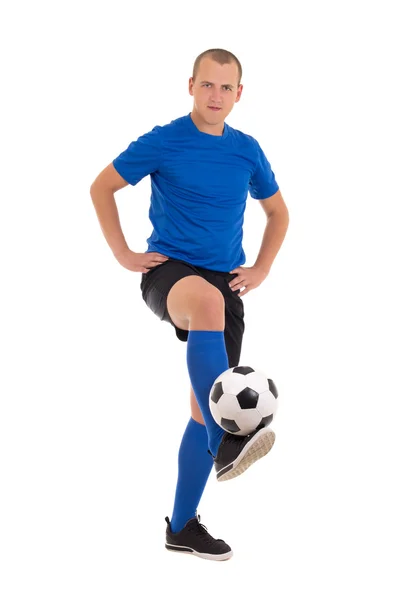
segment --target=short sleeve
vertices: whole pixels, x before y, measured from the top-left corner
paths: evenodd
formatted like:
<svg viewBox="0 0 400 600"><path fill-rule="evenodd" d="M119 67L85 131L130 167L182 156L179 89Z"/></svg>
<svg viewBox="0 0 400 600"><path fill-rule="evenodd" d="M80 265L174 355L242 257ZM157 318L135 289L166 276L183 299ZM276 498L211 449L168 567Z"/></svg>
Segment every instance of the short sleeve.
<svg viewBox="0 0 400 600"><path fill-rule="evenodd" d="M152 130L141 136L135 141L131 142L129 146L119 156L114 159L112 164L118 173L131 185L135 185L146 176L158 170L161 163L162 157L161 127L157 126Z"/></svg>
<svg viewBox="0 0 400 600"><path fill-rule="evenodd" d="M249 191L252 198L260 200L270 197L278 191L279 187L275 179L274 173L269 162L260 146L256 140L254 140L256 147L256 164L249 183Z"/></svg>

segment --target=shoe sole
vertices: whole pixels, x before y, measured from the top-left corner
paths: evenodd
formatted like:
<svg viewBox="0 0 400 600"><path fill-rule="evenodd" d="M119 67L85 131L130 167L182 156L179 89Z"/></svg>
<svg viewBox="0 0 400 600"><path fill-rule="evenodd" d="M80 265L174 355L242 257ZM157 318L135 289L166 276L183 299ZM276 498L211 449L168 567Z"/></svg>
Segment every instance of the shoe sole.
<svg viewBox="0 0 400 600"><path fill-rule="evenodd" d="M217 475L217 481L220 482L226 481L234 478L240 475L248 469L251 465L264 456L270 451L275 441L275 433L271 430L267 430L261 429L250 441L243 449L234 462L223 468Z"/></svg>
<svg viewBox="0 0 400 600"><path fill-rule="evenodd" d="M223 554L216 555L212 554L200 553L189 547L181 546L175 546L171 544L165 544L165 548L169 551L182 554L190 554L197 557L204 559L218 561L224 561L229 559L233 556L233 551L228 552Z"/></svg>

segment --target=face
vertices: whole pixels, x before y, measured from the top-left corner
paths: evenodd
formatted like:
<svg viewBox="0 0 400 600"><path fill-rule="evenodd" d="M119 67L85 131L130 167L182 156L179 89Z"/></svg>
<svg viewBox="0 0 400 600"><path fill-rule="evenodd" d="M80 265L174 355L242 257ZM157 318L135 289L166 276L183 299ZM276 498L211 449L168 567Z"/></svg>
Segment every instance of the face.
<svg viewBox="0 0 400 600"><path fill-rule="evenodd" d="M189 80L189 92L194 98L193 112L198 116L206 123L210 125L216 125L223 122L232 110L235 103L239 101L242 92L243 86L238 84L238 68L235 62L222 65L208 57L202 59L195 81L192 76ZM213 110L209 107L215 107L220 110Z"/></svg>

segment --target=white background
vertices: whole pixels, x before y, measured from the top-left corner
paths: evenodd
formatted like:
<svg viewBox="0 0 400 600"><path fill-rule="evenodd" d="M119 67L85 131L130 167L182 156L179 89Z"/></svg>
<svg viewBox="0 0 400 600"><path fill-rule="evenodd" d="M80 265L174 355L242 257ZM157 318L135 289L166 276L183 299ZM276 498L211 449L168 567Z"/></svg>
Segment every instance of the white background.
<svg viewBox="0 0 400 600"><path fill-rule="evenodd" d="M398 217L399 192L398 29L394 2L171 2L118 2L19 2L2 11L1 181L1 257L0 588L1 600L90 600L172 597L193 599L240 595L280 599L399 598L398 435L399 418ZM191 112L188 82L196 55L211 47L224 47L237 55L243 66L243 95L226 122L257 138L269 159L291 215L288 234L265 283L244 297L246 325L241 362L263 369L278 384L280 407L275 423L277 438L273 452L241 477L221 485L211 476L198 512L211 533L226 540L234 550L233 560L218 564L164 551L165 515L171 515L180 440L189 415L189 383L186 366L186 345L145 306L139 290L140 276L120 267L104 240L88 191L97 174L142 133ZM135 187L128 186L116 194L123 230L132 250L144 253L152 227L148 218L150 181L147 177ZM249 267L257 257L266 220L260 207L249 196L243 241Z"/></svg>

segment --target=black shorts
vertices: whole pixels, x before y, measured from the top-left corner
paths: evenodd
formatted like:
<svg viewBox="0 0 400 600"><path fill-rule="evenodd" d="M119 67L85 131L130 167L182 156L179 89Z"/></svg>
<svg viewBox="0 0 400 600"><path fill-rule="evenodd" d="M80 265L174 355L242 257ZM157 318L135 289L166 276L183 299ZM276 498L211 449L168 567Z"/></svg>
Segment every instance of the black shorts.
<svg viewBox="0 0 400 600"><path fill-rule="evenodd" d="M224 335L229 364L230 368L239 365L243 336L245 327L244 320L244 308L242 299L238 296L240 289L232 291L228 283L238 275L227 272L221 272L194 266L181 260L170 258L167 261L150 269L148 273L142 273L140 288L146 305L158 316L160 320L169 322L175 329L178 339L185 342L188 338L188 331L178 328L173 322L167 310L167 297L170 290L175 283L184 277L192 275L200 276L219 289L225 300L225 326Z"/></svg>

